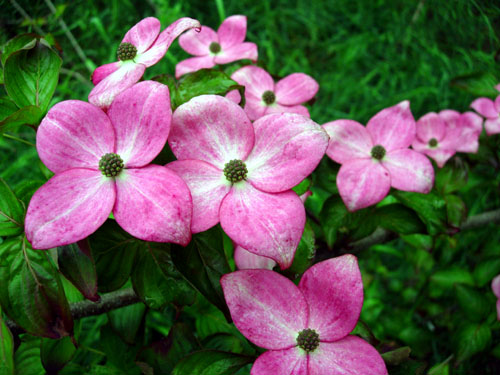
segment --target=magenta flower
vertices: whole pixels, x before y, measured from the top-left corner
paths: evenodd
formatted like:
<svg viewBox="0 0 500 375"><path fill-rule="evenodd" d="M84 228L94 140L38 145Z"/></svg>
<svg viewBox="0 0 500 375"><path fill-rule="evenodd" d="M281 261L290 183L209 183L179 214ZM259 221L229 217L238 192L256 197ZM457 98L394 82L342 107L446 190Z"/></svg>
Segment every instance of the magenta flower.
<svg viewBox="0 0 500 375"><path fill-rule="evenodd" d="M477 99L472 102L470 106L477 112L481 115L486 118L485 123L485 129L487 134L491 135L500 133L500 94L494 101L490 99L482 97ZM500 87L500 84L494 87L496 88Z"/></svg>
<svg viewBox="0 0 500 375"><path fill-rule="evenodd" d="M497 320L499 320L500 322L500 275L498 275L492 280L491 287L493 292L497 298L496 309L497 307Z"/></svg>
<svg viewBox="0 0 500 375"><path fill-rule="evenodd" d="M305 225L305 211L302 201L291 189L313 171L323 156L328 142L328 137L321 127L309 119L295 114L277 114L264 117L252 124L243 110L235 103L223 97L212 95L205 95L194 98L177 108L173 115L169 144L178 160L167 165L184 179L190 189L193 200L193 219L191 229L193 233L205 231L220 222L222 227L231 239L252 253L269 257L279 263L283 269L290 266Z"/></svg>
<svg viewBox="0 0 500 375"><path fill-rule="evenodd" d="M246 36L247 22L246 16L239 15L235 15L225 19L220 26L217 32L206 26L201 26L201 32L197 33L190 31L186 33L179 38L179 44L185 51L192 55L197 56L182 61L176 65L176 77L178 78L184 74L197 71L204 68L210 68L218 64L226 64L235 61L245 59L249 59L255 62L258 57L258 53L256 44L248 42L244 42Z"/></svg>
<svg viewBox="0 0 500 375"><path fill-rule="evenodd" d="M362 281L356 258L350 254L318 263L310 268L304 273L298 286L284 276L269 270L240 270L223 276L221 282L225 298L235 325L245 337L255 344L269 350L258 357L251 370L251 375L312 375L335 374L364 375L386 375L387 371L383 360L377 350L359 337L349 335L357 323L363 305L363 290Z"/></svg>
<svg viewBox="0 0 500 375"><path fill-rule="evenodd" d="M171 119L170 98L167 86L151 81L146 81L137 84L118 95L111 105L107 114L100 109L86 102L71 100L60 102L51 109L41 123L37 133L37 149L42 161L55 175L34 194L28 207L25 224L26 236L35 249L45 249L72 243L87 237L106 221L111 211L120 226L135 237L148 241L171 242L186 245L190 240L191 234L190 229L192 210L192 202L188 188L181 178L165 167L149 164L164 146L169 132Z"/></svg>
<svg viewBox="0 0 500 375"><path fill-rule="evenodd" d="M165 54L170 45L180 34L189 29L201 27L199 21L189 18L182 18L176 21L160 33L160 21L152 17L148 17L139 22L126 33L117 51L117 56L119 61L98 67L92 75L92 80L95 86L89 95L89 102L105 110L109 107L116 95L138 82L143 75L146 68L156 64Z"/></svg>
<svg viewBox="0 0 500 375"><path fill-rule="evenodd" d="M483 119L478 115L469 111L462 114L453 110L443 110L439 112L439 116L446 122L446 132L454 135L456 139L456 146L455 148L457 152L470 153L477 153L479 146L479 137L482 131L482 127Z"/></svg>
<svg viewBox="0 0 500 375"><path fill-rule="evenodd" d="M391 186L400 190L427 193L432 189L434 178L434 171L431 163L425 156L408 148L414 140L416 131L415 121L411 112L408 101L403 101L397 105L384 109L371 118L366 127L352 120L338 120L322 125L331 138L326 152L329 157L342 165L337 176L337 184L340 196L350 211L354 211L374 204L382 200L388 193Z"/></svg>
<svg viewBox="0 0 500 375"><path fill-rule="evenodd" d="M253 121L267 114L276 113L283 113L287 112L300 114L307 117L310 117L308 109L301 104L307 102L315 96L319 88L318 83L311 77L303 73L293 73L282 79L275 84L273 79L270 74L260 67L254 66L245 66L234 72L231 78L241 85L245 86L245 111L250 119ZM234 90L227 94L227 97L237 103L239 103L241 99L238 91Z"/></svg>

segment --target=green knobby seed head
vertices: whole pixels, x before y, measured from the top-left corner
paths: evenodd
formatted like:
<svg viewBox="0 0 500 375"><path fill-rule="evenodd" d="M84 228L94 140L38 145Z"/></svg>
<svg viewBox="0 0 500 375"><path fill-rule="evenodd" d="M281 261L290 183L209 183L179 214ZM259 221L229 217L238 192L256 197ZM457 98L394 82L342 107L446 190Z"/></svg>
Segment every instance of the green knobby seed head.
<svg viewBox="0 0 500 375"><path fill-rule="evenodd" d="M137 53L137 49L133 44L126 42L127 43L123 43L118 47L117 54L118 59L122 61L131 60L135 57Z"/></svg>
<svg viewBox="0 0 500 375"><path fill-rule="evenodd" d="M216 54L220 52L221 51L221 47L219 43L215 42L212 42L209 47L210 52L214 54Z"/></svg>
<svg viewBox="0 0 500 375"><path fill-rule="evenodd" d="M266 105L270 105L274 103L276 99L274 92L270 91L265 91L262 96L262 98L264 102Z"/></svg>
<svg viewBox="0 0 500 375"><path fill-rule="evenodd" d="M384 147L380 145L377 145L373 147L371 151L371 155L374 159L378 160L382 160L384 157L386 153L386 151Z"/></svg>
<svg viewBox="0 0 500 375"><path fill-rule="evenodd" d="M433 148L437 147L438 143L437 139L433 138L431 139L430 139L428 143L429 145L429 147Z"/></svg>
<svg viewBox="0 0 500 375"><path fill-rule="evenodd" d="M99 170L101 170L102 174L108 177L115 177L121 172L124 167L124 162L118 154L112 153L107 153L100 159L99 164Z"/></svg>
<svg viewBox="0 0 500 375"><path fill-rule="evenodd" d="M300 331L296 340L299 347L306 351L308 353L312 352L318 348L320 342L318 333L314 330L308 328Z"/></svg>
<svg viewBox="0 0 500 375"><path fill-rule="evenodd" d="M246 165L240 160L235 159L225 164L224 170L224 174L227 180L233 183L235 183L246 179L248 171Z"/></svg>

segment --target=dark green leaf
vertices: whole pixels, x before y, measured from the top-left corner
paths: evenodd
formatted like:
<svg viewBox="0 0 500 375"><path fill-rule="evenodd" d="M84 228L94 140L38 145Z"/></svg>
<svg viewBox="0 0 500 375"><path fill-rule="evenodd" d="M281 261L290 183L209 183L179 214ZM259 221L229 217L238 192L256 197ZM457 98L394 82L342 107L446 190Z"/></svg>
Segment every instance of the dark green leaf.
<svg viewBox="0 0 500 375"><path fill-rule="evenodd" d="M472 276L470 272L461 268L457 266L455 266L448 269L438 271L433 274L430 279L429 294L430 292L431 297L439 297L447 291L451 290L455 284L473 285L474 281Z"/></svg>
<svg viewBox="0 0 500 375"><path fill-rule="evenodd" d="M0 124L2 124L4 120L15 112L18 111L18 107L15 104L10 98L6 97L1 97L0 100Z"/></svg>
<svg viewBox="0 0 500 375"><path fill-rule="evenodd" d="M5 65L7 58L13 53L19 50L24 49L29 49L33 48L39 36L33 33L29 33L25 34L18 35L10 40L4 45L2 49L1 60L2 65Z"/></svg>
<svg viewBox="0 0 500 375"><path fill-rule="evenodd" d="M405 346L382 354L382 357L387 365L397 366L398 365L408 360L411 351L411 347Z"/></svg>
<svg viewBox="0 0 500 375"><path fill-rule="evenodd" d="M456 359L457 363L461 363L475 354L484 351L489 347L491 340L491 329L485 324L471 323L467 323L461 326L454 336L454 342L456 346Z"/></svg>
<svg viewBox="0 0 500 375"><path fill-rule="evenodd" d="M41 180L29 180L25 180L16 185L15 194L18 199L24 203L25 207L27 207L33 195L45 182Z"/></svg>
<svg viewBox="0 0 500 375"><path fill-rule="evenodd" d="M498 92L494 88L498 81L497 77L493 73L489 72L476 72L472 73L466 74L455 77L451 81L451 86L465 91L473 96L477 97L482 96L487 96L494 97L498 95Z"/></svg>
<svg viewBox="0 0 500 375"><path fill-rule="evenodd" d="M491 282L491 281L496 275L500 274L500 258L494 257L495 258L490 258L478 263L473 272L474 279L479 287L483 287Z"/></svg>
<svg viewBox="0 0 500 375"><path fill-rule="evenodd" d="M437 168L435 176L435 186L438 191L443 195L449 194L454 192L466 186L468 178L468 172L466 168L462 165L454 165L449 163L442 168Z"/></svg>
<svg viewBox="0 0 500 375"><path fill-rule="evenodd" d="M464 202L458 195L449 195L445 196L448 221L448 224L458 229L467 216L467 209Z"/></svg>
<svg viewBox="0 0 500 375"><path fill-rule="evenodd" d="M29 338L29 340L21 344L20 347L16 350L14 359L15 361L15 375L40 375L45 373L44 369L41 362L40 353L40 339Z"/></svg>
<svg viewBox="0 0 500 375"><path fill-rule="evenodd" d="M70 337L66 337L58 340L46 339L42 339L40 353L43 366L49 375L58 373L73 357L76 351L76 349Z"/></svg>
<svg viewBox="0 0 500 375"><path fill-rule="evenodd" d="M381 227L393 231L397 233L406 234L420 233L425 231L425 226L414 211L398 203L385 205L377 209L375 214Z"/></svg>
<svg viewBox="0 0 500 375"><path fill-rule="evenodd" d="M142 325L146 308L144 304L139 303L124 307L108 312L109 321L113 329L122 339L126 343L133 345L136 341L136 337L140 327Z"/></svg>
<svg viewBox="0 0 500 375"><path fill-rule="evenodd" d="M287 274L291 274L294 279L301 275L311 266L315 256L316 250L314 232L308 221L306 224L302 237L295 254L293 262L289 269L286 270Z"/></svg>
<svg viewBox="0 0 500 375"><path fill-rule="evenodd" d="M11 110L10 104L4 102L0 102L0 111L1 111L8 116L0 120L0 130L3 132L7 131L16 130L19 126L24 125L38 125L43 117L43 112L39 107L31 105L26 106L20 109L16 107L15 111L11 112L8 115L6 111Z"/></svg>
<svg viewBox="0 0 500 375"><path fill-rule="evenodd" d="M458 284L456 287L456 296L459 304L466 317L471 321L476 322L480 322L484 321L490 312L492 308L489 300L484 293L470 287L463 285Z"/></svg>
<svg viewBox="0 0 500 375"><path fill-rule="evenodd" d="M22 233L24 229L24 210L23 203L18 200L12 191L4 180L0 178L0 236L13 236Z"/></svg>
<svg viewBox="0 0 500 375"><path fill-rule="evenodd" d="M251 357L244 356L228 352L224 352L212 350L208 350L204 351L201 351L191 354L178 363L172 373L172 375L210 375L214 374L221 375L232 375L247 364L252 363L255 359Z"/></svg>
<svg viewBox="0 0 500 375"><path fill-rule="evenodd" d="M106 355L107 360L106 362L106 366L111 366L129 375L137 375L141 374L139 367L135 364L135 359L139 348L131 346L122 341L120 337L115 332L109 324L101 328L99 344L101 349Z"/></svg>
<svg viewBox="0 0 500 375"><path fill-rule="evenodd" d="M5 323L2 318L2 312L0 307L0 374L9 375L14 375L14 344L12 335L9 329Z"/></svg>

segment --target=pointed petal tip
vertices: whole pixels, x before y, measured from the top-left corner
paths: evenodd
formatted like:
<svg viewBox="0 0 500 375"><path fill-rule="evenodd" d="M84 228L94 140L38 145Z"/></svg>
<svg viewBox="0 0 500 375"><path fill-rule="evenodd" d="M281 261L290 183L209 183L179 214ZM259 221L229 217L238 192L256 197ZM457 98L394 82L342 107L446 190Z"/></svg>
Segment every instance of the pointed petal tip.
<svg viewBox="0 0 500 375"><path fill-rule="evenodd" d="M397 105L397 106L401 108L402 110L406 110L410 108L410 102L409 100L405 100L401 102Z"/></svg>

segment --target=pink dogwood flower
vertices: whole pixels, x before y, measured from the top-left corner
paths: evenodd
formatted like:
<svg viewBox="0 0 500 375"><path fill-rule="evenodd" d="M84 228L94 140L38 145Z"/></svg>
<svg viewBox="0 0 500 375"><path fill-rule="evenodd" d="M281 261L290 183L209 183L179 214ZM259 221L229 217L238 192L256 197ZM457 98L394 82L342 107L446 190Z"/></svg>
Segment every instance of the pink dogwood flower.
<svg viewBox="0 0 500 375"><path fill-rule="evenodd" d="M336 374L363 375L387 375L387 370L384 361L375 348L361 338L349 334L354 328L358 320L363 304L363 285L356 258L350 254L318 263L310 268L304 273L298 286L284 276L269 270L241 270L222 276L221 283L225 298L235 325L246 338L256 345L269 350L257 358L251 370L251 375L313 375Z"/></svg>
<svg viewBox="0 0 500 375"><path fill-rule="evenodd" d="M497 298L496 306L497 312L497 320L499 320L500 322L500 275L498 275L492 280L491 287L494 294Z"/></svg>
<svg viewBox="0 0 500 375"><path fill-rule="evenodd" d="M258 57L258 53L256 44L249 42L244 42L246 36L247 24L247 20L246 16L240 15L234 15L225 19L220 26L217 32L207 26L202 26L200 32L188 31L179 38L179 44L184 50L195 57L184 60L176 65L176 77L178 78L185 74L197 71L204 68L210 68L218 64L226 64L235 61L245 59L249 59L255 62Z"/></svg>
<svg viewBox="0 0 500 375"><path fill-rule="evenodd" d="M326 152L329 157L342 165L337 176L337 184L340 196L350 211L354 211L374 204L382 200L388 193L391 187L401 190L414 192L427 193L432 189L434 178L434 171L431 163L424 155L408 148L414 140L416 131L416 126L408 101L403 101L397 105L384 109L371 118L366 127L357 122L350 120L338 120L322 125L331 138Z"/></svg>
<svg viewBox="0 0 500 375"><path fill-rule="evenodd" d="M494 101L488 98L481 97L473 101L470 106L472 108L486 119L485 122L485 129L487 134L491 135L500 133L500 94ZM496 88L500 86L500 85L497 85Z"/></svg>
<svg viewBox="0 0 500 375"><path fill-rule="evenodd" d="M291 189L313 171L323 156L328 143L328 137L321 127L309 119L295 114L277 114L264 117L252 124L241 107L224 97L212 95L205 95L194 98L177 108L173 115L172 130L169 139L170 147L178 160L167 165L183 178L190 189L193 200L193 219L191 229L193 233L205 231L220 222L223 229L233 241L253 253L271 258L281 265L282 269L289 267L305 226L305 210L302 201Z"/></svg>
<svg viewBox="0 0 500 375"><path fill-rule="evenodd" d="M101 108L106 110L118 94L138 82L143 75L146 68L156 64L165 54L170 45L180 34L189 29L201 27L199 21L189 18L181 18L173 23L160 33L160 21L152 17L148 17L139 22L126 33L117 51L118 61L98 67L92 75L92 81L95 86L89 94L89 102Z"/></svg>
<svg viewBox="0 0 500 375"><path fill-rule="evenodd" d="M156 82L146 81L137 84L118 95L106 113L91 104L76 100L63 101L52 107L39 126L37 134L37 150L42 161L55 175L34 194L28 207L25 223L27 237L35 249L45 249L72 243L87 237L100 227L112 212L118 224L133 236L147 241L172 242L187 245L191 236L190 230L192 210L192 202L188 188L182 179L169 169L162 166L149 164L165 145L170 128L171 118L169 87Z"/></svg>
<svg viewBox="0 0 500 375"><path fill-rule="evenodd" d="M315 96L319 88L318 83L311 77L303 73L293 73L282 79L275 84L273 79L270 74L260 67L254 66L245 66L233 73L231 77L236 82L245 87L245 111L250 119L253 121L267 114L288 112L293 113L297 113L310 118L308 109L301 104L307 102ZM240 93L236 90L227 93L227 97L237 103L241 101Z"/></svg>
<svg viewBox="0 0 500 375"><path fill-rule="evenodd" d="M457 152L468 153L477 153L479 146L479 137L482 131L483 120L480 116L473 112L460 113L454 110L443 110L439 112L439 117L445 121L446 125L446 132L454 134L456 138L456 144L455 148Z"/></svg>

